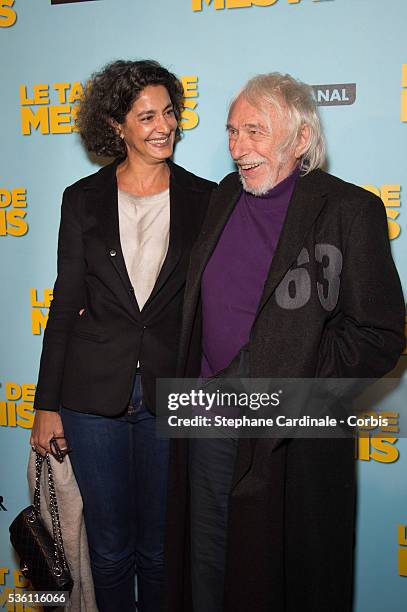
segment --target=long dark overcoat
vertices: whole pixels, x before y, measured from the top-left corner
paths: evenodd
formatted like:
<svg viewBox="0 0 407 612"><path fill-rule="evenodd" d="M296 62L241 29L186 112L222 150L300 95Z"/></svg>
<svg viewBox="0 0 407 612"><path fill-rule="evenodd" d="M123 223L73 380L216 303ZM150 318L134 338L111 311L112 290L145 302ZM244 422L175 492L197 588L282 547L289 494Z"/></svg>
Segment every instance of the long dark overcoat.
<svg viewBox="0 0 407 612"><path fill-rule="evenodd" d="M385 211L382 202L370 193L317 169L297 181L277 249L271 265L247 347L250 377L288 377L381 377L395 366L404 345L404 304L399 280L390 252ZM241 439L230 498L224 612L346 612L351 610L354 536L355 480L354 444L352 440L282 439ZM186 290L178 375L194 377L199 374L201 354L201 312L200 293L202 272L241 193L238 176L234 173L225 178L213 195L201 234L192 252ZM166 612L192 612L189 578L187 442L175 441L173 447L168 518L168 590Z"/></svg>

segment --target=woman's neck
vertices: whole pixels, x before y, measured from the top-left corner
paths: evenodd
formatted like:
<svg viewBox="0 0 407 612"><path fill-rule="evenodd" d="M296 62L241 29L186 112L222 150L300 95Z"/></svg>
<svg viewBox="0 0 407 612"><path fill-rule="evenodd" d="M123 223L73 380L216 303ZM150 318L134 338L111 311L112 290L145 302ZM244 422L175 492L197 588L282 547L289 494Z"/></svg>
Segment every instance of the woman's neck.
<svg viewBox="0 0 407 612"><path fill-rule="evenodd" d="M169 179L170 173L168 165L165 160L155 164L148 164L139 162L135 163L131 158L127 157L117 168L116 172L118 188L124 191L135 195L144 196L153 195L161 192L165 190L169 187Z"/></svg>

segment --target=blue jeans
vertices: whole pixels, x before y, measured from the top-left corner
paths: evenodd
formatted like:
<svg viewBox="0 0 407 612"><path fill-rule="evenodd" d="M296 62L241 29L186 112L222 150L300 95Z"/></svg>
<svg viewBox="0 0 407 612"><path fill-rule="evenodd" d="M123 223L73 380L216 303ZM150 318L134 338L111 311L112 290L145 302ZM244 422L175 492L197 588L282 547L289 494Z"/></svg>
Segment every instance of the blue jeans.
<svg viewBox="0 0 407 612"><path fill-rule="evenodd" d="M155 418L144 406L141 393L140 376L137 374L128 412L122 416L110 418L61 408L61 416L66 437L72 450L70 457L78 484L83 498L85 519L97 604L100 612L132 612L136 610L135 597L135 574L137 574L138 612L159 612L161 608L163 569L164 528L167 490L168 454L168 440L157 439L155 432Z"/></svg>

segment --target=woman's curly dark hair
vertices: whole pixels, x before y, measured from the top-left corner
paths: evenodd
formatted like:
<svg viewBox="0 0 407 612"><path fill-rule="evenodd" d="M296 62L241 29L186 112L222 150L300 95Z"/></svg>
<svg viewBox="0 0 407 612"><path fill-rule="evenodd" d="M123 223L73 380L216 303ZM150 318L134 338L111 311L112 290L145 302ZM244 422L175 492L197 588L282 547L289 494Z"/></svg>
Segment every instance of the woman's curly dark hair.
<svg viewBox="0 0 407 612"><path fill-rule="evenodd" d="M117 133L112 124L112 119L119 123L123 123L134 102L144 88L150 85L163 85L167 90L174 108L175 115L179 124L183 103L183 88L181 83L175 75L153 60L132 61L118 60L108 64L100 71L92 75L81 101L76 121L77 126L87 149L100 156L115 157L126 157L126 148L124 143ZM180 130L178 126L176 136L180 136Z"/></svg>

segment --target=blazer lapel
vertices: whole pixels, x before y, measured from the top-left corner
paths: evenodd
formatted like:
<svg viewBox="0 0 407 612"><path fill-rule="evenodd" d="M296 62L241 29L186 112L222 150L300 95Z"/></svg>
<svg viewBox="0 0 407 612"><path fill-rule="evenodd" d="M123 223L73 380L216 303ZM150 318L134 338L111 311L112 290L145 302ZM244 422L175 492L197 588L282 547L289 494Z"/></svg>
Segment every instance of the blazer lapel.
<svg viewBox="0 0 407 612"><path fill-rule="evenodd" d="M325 195L319 188L319 171L317 170L298 179L288 209L287 214L279 240L265 284L256 315L256 320L285 274L295 261L301 250L308 233L326 202Z"/></svg>
<svg viewBox="0 0 407 612"><path fill-rule="evenodd" d="M166 282L176 266L181 256L183 243L183 233L182 220L186 217L184 210L188 203L189 192L186 187L182 185L177 174L175 164L169 163L171 172L170 179L170 220L169 241L168 250L155 284L151 293L144 307L145 309L159 292Z"/></svg>
<svg viewBox="0 0 407 612"><path fill-rule="evenodd" d="M140 311L133 292L133 288L127 271L120 241L117 186L116 171L117 165L123 160L119 159L112 164L102 169L95 177L95 181L92 187L88 187L88 197L95 200L95 209L97 212L99 225L106 247L106 254L119 276L126 294L126 302L131 305L131 310L133 314L139 315Z"/></svg>
<svg viewBox="0 0 407 612"><path fill-rule="evenodd" d="M127 270L120 242L116 169L121 160L116 160L114 163L102 169L95 177L94 183L89 190L89 197L95 199L99 222L106 246L107 253L113 266L119 275L127 295L131 301L133 314L140 316L140 310L134 295L132 285ZM189 196L188 186L183 185L175 165L169 162L171 171L170 182L170 231L168 251L152 291L143 309L147 307L159 292L176 266L182 253L183 237L182 221L185 217L184 210L188 204Z"/></svg>

